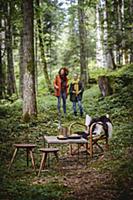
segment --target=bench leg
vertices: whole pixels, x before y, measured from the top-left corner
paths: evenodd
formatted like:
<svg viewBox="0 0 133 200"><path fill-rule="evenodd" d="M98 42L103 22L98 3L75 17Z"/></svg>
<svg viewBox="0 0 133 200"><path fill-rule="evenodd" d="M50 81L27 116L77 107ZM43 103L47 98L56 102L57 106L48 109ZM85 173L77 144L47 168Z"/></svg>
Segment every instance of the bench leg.
<svg viewBox="0 0 133 200"><path fill-rule="evenodd" d="M9 171L14 160L17 153L17 150L19 149L15 148L11 161L9 166L8 171Z"/></svg>

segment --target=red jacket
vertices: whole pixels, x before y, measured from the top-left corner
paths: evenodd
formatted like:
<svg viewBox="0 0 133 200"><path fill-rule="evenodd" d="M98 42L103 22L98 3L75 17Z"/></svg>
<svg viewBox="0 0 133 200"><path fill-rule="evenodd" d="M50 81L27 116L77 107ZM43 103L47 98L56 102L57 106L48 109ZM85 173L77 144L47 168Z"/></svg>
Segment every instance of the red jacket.
<svg viewBox="0 0 133 200"><path fill-rule="evenodd" d="M54 84L55 96L58 96L56 97L60 96L61 90L61 80L60 75L57 75L54 81ZM68 80L66 76L66 97L68 94ZM57 89L57 87L58 87L58 88Z"/></svg>

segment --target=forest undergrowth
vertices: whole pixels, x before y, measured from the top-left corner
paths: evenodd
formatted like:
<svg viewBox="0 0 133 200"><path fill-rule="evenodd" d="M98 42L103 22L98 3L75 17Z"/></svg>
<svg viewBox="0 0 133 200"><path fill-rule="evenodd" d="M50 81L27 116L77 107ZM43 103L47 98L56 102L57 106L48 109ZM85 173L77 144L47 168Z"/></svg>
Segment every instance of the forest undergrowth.
<svg viewBox="0 0 133 200"><path fill-rule="evenodd" d="M24 152L20 151L10 171L8 173L8 167L13 151L13 143L31 142L37 145L34 152L37 170L39 168L41 156L38 149L43 146L42 135L57 135L59 131L58 128L59 119L56 108L56 98L51 95L45 95L38 97L38 117L27 123L22 122L21 113L22 102L19 99L12 104L6 101L1 101L0 108L0 182L0 200L50 200L63 199L74 200L78 199L87 200L91 199L98 200L116 200L133 199L133 118L133 66L125 66L114 72L105 73L110 79L113 91L113 94L104 98L100 96L100 91L97 84L91 85L84 93L83 103L84 107L84 117L73 117L71 101L67 100L67 117L62 116L61 119L62 126L68 126L74 121L76 121L84 123L86 113L93 117L102 115L108 113L113 123L113 136L110 142L110 146L109 151L105 152L104 156L98 152L92 159L88 158L82 157L77 161L76 157L69 157L67 153L67 147L61 147L60 166L55 162L54 157L50 162L50 167L47 167L41 174L39 178L30 167L26 169L26 156ZM97 74L93 71L92 77L97 78Z"/></svg>

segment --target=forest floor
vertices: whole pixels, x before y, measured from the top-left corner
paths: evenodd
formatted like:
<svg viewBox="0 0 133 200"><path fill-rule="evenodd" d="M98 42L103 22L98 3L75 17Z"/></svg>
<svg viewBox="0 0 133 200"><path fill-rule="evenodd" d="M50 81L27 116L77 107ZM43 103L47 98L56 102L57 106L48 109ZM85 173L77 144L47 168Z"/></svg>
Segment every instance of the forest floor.
<svg viewBox="0 0 133 200"><path fill-rule="evenodd" d="M106 160L103 156L99 156L101 157L95 159L89 160L87 165L77 163L77 161L73 161L67 160L66 164L68 165L64 167L64 163L63 163L61 168L57 169L58 175L53 177L54 176L50 176L47 178L45 178L45 174L47 171L37 180L36 180L32 183L37 184L46 184L50 181L55 183L59 185L62 185L68 189L70 189L68 191L63 198L64 199L72 199L87 200L91 199L98 200L104 200L109 199L107 200L124 199L132 199L133 195L132 184L133 183L130 176L125 176L124 172L120 172L120 177L116 174L120 171L116 171L118 172L113 174L111 170L107 168L103 170L99 169L101 165L105 165ZM130 159L132 159L133 153L130 152ZM115 162L110 157L110 161ZM129 160L128 156L125 158Z"/></svg>
<svg viewBox="0 0 133 200"><path fill-rule="evenodd" d="M62 117L62 125L67 126L74 121L76 121L84 123L86 112L92 116L99 116L108 113L111 117L113 124L113 136L110 142L110 149L103 154L96 149L93 158L91 159L82 152L77 160L77 155L73 156L67 156L68 147L61 147L59 156L60 160L59 165L52 157L50 161L50 166L41 172L40 177L38 177L30 167L26 169L26 154L22 151L18 152L16 159L10 171L8 173L8 167L13 151L13 143L26 142L26 141L34 143L37 145L34 152L37 171L39 168L41 157L40 153L38 149L43 146L42 135L58 135L58 121L56 107L56 98L52 96L44 96L38 99L38 107L39 113L37 118L28 123L23 123L21 116L21 108L22 102L18 100L11 104L5 101L1 102L0 109L0 182L0 200L60 200L64 199L69 200L90 200L117 200L133 199L133 126L133 117L132 113L133 109L132 100L133 92L132 85L133 75L132 68L129 67L110 75L113 77L115 89L114 94L103 99L100 95L99 89L97 85L94 85L85 91L83 104L85 113L83 117L74 118L71 108L72 106L68 99L68 112L66 118Z"/></svg>

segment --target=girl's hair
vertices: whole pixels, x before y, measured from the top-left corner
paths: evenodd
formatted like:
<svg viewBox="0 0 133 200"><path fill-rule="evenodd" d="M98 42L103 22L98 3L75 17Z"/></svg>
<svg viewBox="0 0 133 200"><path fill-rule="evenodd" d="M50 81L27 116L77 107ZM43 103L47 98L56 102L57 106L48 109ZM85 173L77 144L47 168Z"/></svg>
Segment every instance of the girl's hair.
<svg viewBox="0 0 133 200"><path fill-rule="evenodd" d="M62 67L61 69L60 67L59 74L60 76L61 73L62 68L63 70L64 70L64 74L66 77L69 73L69 71L66 67Z"/></svg>

